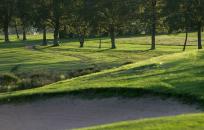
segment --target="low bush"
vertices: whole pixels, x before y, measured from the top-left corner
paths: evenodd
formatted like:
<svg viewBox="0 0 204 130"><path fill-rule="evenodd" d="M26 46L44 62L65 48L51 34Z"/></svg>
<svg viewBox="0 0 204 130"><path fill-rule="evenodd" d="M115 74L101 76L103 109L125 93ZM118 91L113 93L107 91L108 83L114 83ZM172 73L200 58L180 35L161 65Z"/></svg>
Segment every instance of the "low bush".
<svg viewBox="0 0 204 130"><path fill-rule="evenodd" d="M56 82L61 80L60 75L62 75L56 72L46 71L34 71L30 73L18 73L17 75L20 77L21 81L19 85L19 89L27 89L32 88L39 87L49 84Z"/></svg>
<svg viewBox="0 0 204 130"><path fill-rule="evenodd" d="M21 80L15 75L11 73L6 73L4 74L0 74L0 91L4 91L14 89L17 87L18 87L18 85Z"/></svg>
<svg viewBox="0 0 204 130"><path fill-rule="evenodd" d="M81 76L93 73L99 72L101 69L98 67L91 67L89 68L82 69L71 71L73 72L70 72L67 74L69 78L72 78Z"/></svg>
<svg viewBox="0 0 204 130"><path fill-rule="evenodd" d="M14 73L5 74L1 74L0 77L0 92L11 91L19 90L28 89L39 87L53 83L59 81L67 79L85 75L101 71L99 67L91 67L90 68L80 69L78 70L74 70L70 72L64 73L66 74L52 71L33 71L29 73L18 73L14 74Z"/></svg>

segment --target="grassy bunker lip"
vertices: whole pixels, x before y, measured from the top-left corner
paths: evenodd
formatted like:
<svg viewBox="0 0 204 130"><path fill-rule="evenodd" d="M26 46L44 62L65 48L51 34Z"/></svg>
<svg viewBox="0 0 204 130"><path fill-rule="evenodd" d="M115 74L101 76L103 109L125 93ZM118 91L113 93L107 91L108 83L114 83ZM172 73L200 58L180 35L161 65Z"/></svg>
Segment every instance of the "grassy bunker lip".
<svg viewBox="0 0 204 130"><path fill-rule="evenodd" d="M163 99L173 98L174 99L182 102L188 104L196 104L200 107L199 108L204 110L204 103L202 99L198 99L196 96L185 94L177 94L170 91L168 93L166 92L160 92L158 91L141 88L117 88L113 87L111 88L89 88L85 89L68 91L48 93L44 93L27 95L19 96L15 96L7 98L0 99L0 104L16 104L30 102L34 102L42 100L46 100L51 98L68 97L83 99L88 99L93 100L91 99L96 99L115 98L113 97L120 98L141 98L145 96L148 96L159 97Z"/></svg>

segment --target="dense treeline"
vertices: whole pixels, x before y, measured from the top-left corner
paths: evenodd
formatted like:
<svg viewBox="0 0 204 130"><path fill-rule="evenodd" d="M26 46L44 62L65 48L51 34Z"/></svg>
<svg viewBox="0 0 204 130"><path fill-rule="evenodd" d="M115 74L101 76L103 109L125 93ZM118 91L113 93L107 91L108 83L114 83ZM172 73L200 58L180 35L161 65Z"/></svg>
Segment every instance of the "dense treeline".
<svg viewBox="0 0 204 130"><path fill-rule="evenodd" d="M18 27L22 27L23 36L23 40L26 40L26 34L29 27L34 27L38 29L38 31L43 32L43 45L47 45L47 41L46 37L47 29L53 29L54 35L53 46L59 46L59 39L74 35L79 37L80 47L84 47L84 41L87 36L98 36L109 35L111 39L111 47L112 49L116 48L116 43L115 39L116 35L142 33L151 34L152 40L151 49L156 49L156 40L155 42L156 33L186 32L186 36L184 50L185 48L188 36L188 32L195 31L198 33L198 48L202 50L202 29L204 25L204 0L36 0L38 1L30 0L0 0L0 26L5 37L5 42L9 43L9 27L14 27L18 39L19 37Z"/></svg>

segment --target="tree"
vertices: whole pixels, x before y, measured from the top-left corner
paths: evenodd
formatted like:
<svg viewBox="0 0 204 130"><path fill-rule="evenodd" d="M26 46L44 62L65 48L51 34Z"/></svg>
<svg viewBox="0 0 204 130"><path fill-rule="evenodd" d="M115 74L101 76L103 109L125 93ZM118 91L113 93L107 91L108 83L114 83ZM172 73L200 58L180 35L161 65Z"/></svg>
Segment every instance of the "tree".
<svg viewBox="0 0 204 130"><path fill-rule="evenodd" d="M191 5L191 10L194 15L192 16L193 20L193 21L196 25L197 26L196 29L197 27L198 37L198 49L202 49L202 27L204 23L204 1L202 0L192 0Z"/></svg>
<svg viewBox="0 0 204 130"><path fill-rule="evenodd" d="M151 48L149 49L154 50L156 49L156 34L158 30L158 33L163 25L163 20L161 18L161 11L163 4L163 0L145 0L141 2L144 7L144 9L143 14L145 18L144 21L146 24L146 26L147 30L146 30L148 33L151 32Z"/></svg>
<svg viewBox="0 0 204 130"><path fill-rule="evenodd" d="M202 0L176 0L178 1L167 0L165 8L167 8L167 10L170 10L165 14L169 14L167 15L167 19L169 22L169 27L173 30L177 29L176 30L180 29L185 30L186 34L185 43L184 41L184 46L183 50L185 50L187 42L189 28L191 28L191 30L197 30L198 34L198 49L202 49L202 27L204 23L204 1Z"/></svg>
<svg viewBox="0 0 204 130"><path fill-rule="evenodd" d="M50 17L51 23L54 29L54 37L53 46L59 46L59 31L61 26L61 22L66 11L65 10L65 5L68 6L69 6L69 1L71 0L51 0L49 1L51 14ZM65 3L66 1L66 5Z"/></svg>
<svg viewBox="0 0 204 130"><path fill-rule="evenodd" d="M191 7L191 2L188 0L180 0L174 1L170 0L166 0L165 2L165 6L163 8L163 14L165 18L166 16L165 22L167 23L169 30L169 32L182 30L182 31L184 30L186 34L185 37L184 45L183 47L183 51L187 50L186 49L188 38L188 33L190 30L191 25L192 27L192 19L191 19L193 14L191 12L190 5Z"/></svg>
<svg viewBox="0 0 204 130"><path fill-rule="evenodd" d="M4 34L5 38L5 42L9 42L9 30L8 32L10 22L11 22L12 17L14 12L15 4L16 1L14 0L0 0L0 25L3 29Z"/></svg>
<svg viewBox="0 0 204 130"><path fill-rule="evenodd" d="M95 5L97 5L98 10L96 15L99 15L103 20L104 28L109 32L111 40L111 48L114 49L116 48L116 41L115 43L116 32L117 28L124 25L129 18L130 12L133 11L129 8L130 2L129 0L123 1L125 0L95 0Z"/></svg>
<svg viewBox="0 0 204 130"><path fill-rule="evenodd" d="M89 13L88 11L89 17L89 22L90 26L88 27L91 27L91 32L94 32L94 35L98 35L99 39L99 49L103 48L102 47L102 33L105 33L107 31L106 24L106 20L105 22L103 17L101 17L101 7L99 2L92 0L92 3L90 7L89 8Z"/></svg>
<svg viewBox="0 0 204 130"><path fill-rule="evenodd" d="M84 48L85 36L88 34L91 27L89 26L91 21L92 21L92 16L93 16L92 12L93 2L92 0L79 0L74 2L76 3L72 6L76 9L73 11L72 20L72 25L75 29L75 32L77 33L79 40L81 49L83 46Z"/></svg>
<svg viewBox="0 0 204 130"><path fill-rule="evenodd" d="M43 31L43 40L42 45L45 46L47 45L47 27L50 26L50 20L49 22L50 15L49 2L46 0L39 0L35 2L34 11L34 26L38 28L38 29Z"/></svg>
<svg viewBox="0 0 204 130"><path fill-rule="evenodd" d="M17 39L20 39L18 28L20 21L19 23L20 20L19 19L14 17L13 21L12 19L13 25L13 26L15 29Z"/></svg>
<svg viewBox="0 0 204 130"><path fill-rule="evenodd" d="M155 38L156 40L155 36L156 38L156 10L157 0L153 0L151 1L152 5L152 43L151 50L155 50L156 48L156 43Z"/></svg>
<svg viewBox="0 0 204 130"><path fill-rule="evenodd" d="M144 27L144 30L146 34L150 34L151 32L151 48L149 49L154 50L156 49L156 34L157 30L159 31L158 27L159 27L160 24L161 26L160 22L163 23L160 20L160 16L159 18L160 13L162 0L140 0L139 3L140 4L139 9L140 9L139 13L136 14L140 16L140 23L142 23Z"/></svg>
<svg viewBox="0 0 204 130"><path fill-rule="evenodd" d="M27 40L26 32L27 28L27 27L31 25L33 18L32 19L33 14L32 16L33 10L33 4L32 2L34 1L30 0L17 0L17 15L20 19L22 24L23 32L23 40Z"/></svg>

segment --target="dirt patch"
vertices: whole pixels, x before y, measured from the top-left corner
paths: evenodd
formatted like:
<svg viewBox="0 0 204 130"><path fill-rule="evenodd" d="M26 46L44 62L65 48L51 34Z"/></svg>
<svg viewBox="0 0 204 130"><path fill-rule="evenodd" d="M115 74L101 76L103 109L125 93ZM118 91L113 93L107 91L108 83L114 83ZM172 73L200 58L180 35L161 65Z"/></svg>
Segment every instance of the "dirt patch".
<svg viewBox="0 0 204 130"><path fill-rule="evenodd" d="M120 121L141 119L146 118L166 116L170 116L191 113L195 113L202 112L193 105L190 106L179 102L172 99L163 100L158 97L147 97L131 99L123 99L113 98L103 99L85 100L73 98L65 97L63 98L51 99L43 101L23 104L19 105L0 105L0 129L3 130L61 130L77 128L103 124L116 122Z"/></svg>
<svg viewBox="0 0 204 130"><path fill-rule="evenodd" d="M25 48L32 51L36 50L36 46L34 45L27 45L29 46L25 46Z"/></svg>

